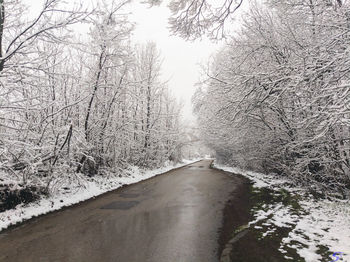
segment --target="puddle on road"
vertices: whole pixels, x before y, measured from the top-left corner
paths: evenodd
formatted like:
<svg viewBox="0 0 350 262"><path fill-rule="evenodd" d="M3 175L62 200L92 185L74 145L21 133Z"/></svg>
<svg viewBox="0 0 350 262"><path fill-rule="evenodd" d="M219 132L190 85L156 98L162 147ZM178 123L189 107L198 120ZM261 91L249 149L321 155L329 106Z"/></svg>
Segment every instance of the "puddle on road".
<svg viewBox="0 0 350 262"><path fill-rule="evenodd" d="M135 198L139 196L141 194L133 193L120 193L119 196L123 198Z"/></svg>
<svg viewBox="0 0 350 262"><path fill-rule="evenodd" d="M188 168L204 168L204 166L188 166Z"/></svg>
<svg viewBox="0 0 350 262"><path fill-rule="evenodd" d="M112 202L100 208L103 209L114 209L127 210L135 206L140 202L138 201L114 201L116 202Z"/></svg>

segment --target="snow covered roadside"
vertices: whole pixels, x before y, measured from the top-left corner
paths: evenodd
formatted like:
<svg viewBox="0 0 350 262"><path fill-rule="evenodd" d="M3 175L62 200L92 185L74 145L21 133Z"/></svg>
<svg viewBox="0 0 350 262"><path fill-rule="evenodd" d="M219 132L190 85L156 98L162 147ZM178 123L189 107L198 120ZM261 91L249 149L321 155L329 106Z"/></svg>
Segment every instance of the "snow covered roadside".
<svg viewBox="0 0 350 262"><path fill-rule="evenodd" d="M267 204L253 210L254 214L254 220L249 223L249 227L261 231L261 239L272 236L278 228L288 228L289 232L287 237L283 237L280 246L279 251L283 254L285 259L294 260L286 254L293 250L307 262L313 262L320 261L324 262L333 261L350 261L350 202L337 200L316 200L301 188L294 188L289 185L288 181L275 176L268 176L260 173L252 172L230 167L214 164L214 167L232 173L241 174L254 182L253 189L258 191L260 189L266 188L274 190L278 194L282 189L288 191L291 195L296 196L301 200L297 202L301 207L298 212L290 206L277 203Z"/></svg>
<svg viewBox="0 0 350 262"><path fill-rule="evenodd" d="M51 212L89 199L110 191L117 189L122 186L136 183L177 168L199 161L201 159L194 159L192 160L183 160L181 163L174 165L169 164L161 168L153 170L143 171L136 167L132 167L128 170L125 170L125 174L109 174L109 176L96 176L92 178L88 178L81 176L78 183L69 184L65 189L59 191L48 198L44 198L36 202L25 205L21 204L14 209L9 210L0 213L0 231L10 226L37 216Z"/></svg>

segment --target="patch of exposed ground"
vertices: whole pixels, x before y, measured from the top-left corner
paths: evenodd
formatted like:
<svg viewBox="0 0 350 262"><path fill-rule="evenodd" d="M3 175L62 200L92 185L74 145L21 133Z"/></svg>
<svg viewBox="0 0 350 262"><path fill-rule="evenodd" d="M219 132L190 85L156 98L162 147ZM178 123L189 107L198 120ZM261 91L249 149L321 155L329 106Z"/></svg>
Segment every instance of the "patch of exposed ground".
<svg viewBox="0 0 350 262"><path fill-rule="evenodd" d="M240 192L236 192L242 196L238 198L233 196L227 203L224 213L223 229L221 233L220 242L220 262L244 262L288 262L292 261L299 262L305 262L305 259L298 254L297 250L305 247L309 244L301 240L286 244L282 242L294 230L299 219L308 213L299 204L301 197L295 194L292 194L284 189L276 190L265 188L255 188L248 182L241 186ZM323 261L331 261L330 256L332 253L325 245L317 245L315 248L315 256L321 256ZM303 232L296 232L300 235L300 239L304 239Z"/></svg>

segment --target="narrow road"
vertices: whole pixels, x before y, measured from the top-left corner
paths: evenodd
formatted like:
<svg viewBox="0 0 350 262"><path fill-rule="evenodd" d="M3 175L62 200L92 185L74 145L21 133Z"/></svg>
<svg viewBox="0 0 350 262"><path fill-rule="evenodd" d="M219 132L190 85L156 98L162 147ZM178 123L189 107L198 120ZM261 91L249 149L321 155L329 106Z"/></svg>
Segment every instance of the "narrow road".
<svg viewBox="0 0 350 262"><path fill-rule="evenodd" d="M219 260L219 238L223 234L224 216L224 210L229 199L241 197L237 190L244 182L243 178L231 176L223 172L210 168L211 160L204 160L159 176L127 187L122 188L76 206L32 220L19 227L0 233L0 261L51 262L55 261L70 262L105 262L109 261L118 262L213 262Z"/></svg>

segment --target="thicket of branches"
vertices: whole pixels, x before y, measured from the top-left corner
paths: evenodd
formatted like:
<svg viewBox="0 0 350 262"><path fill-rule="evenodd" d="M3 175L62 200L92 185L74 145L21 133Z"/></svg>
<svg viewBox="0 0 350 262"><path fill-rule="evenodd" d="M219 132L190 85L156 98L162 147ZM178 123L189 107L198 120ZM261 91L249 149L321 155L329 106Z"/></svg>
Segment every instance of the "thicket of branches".
<svg viewBox="0 0 350 262"><path fill-rule="evenodd" d="M162 0L148 0L144 2L148 2L151 6L163 4L161 3L164 2L168 5L171 15L169 19L170 29L173 33L187 40L194 40L206 34L208 36L212 39L219 39L224 38L227 33L227 23L234 18L233 14L235 14L237 10L241 8L244 0L170 0L166 1Z"/></svg>
<svg viewBox="0 0 350 262"><path fill-rule="evenodd" d="M205 78L194 97L194 101L202 132L211 147L216 150L218 158L222 161L245 168L287 175L295 181L306 186L318 186L324 189L339 192L344 196L349 195L350 183L350 20L349 5L340 1L312 0L289 0L287 1L267 1L263 4L255 4L244 18L241 31L236 34L216 56L205 73Z"/></svg>
<svg viewBox="0 0 350 262"><path fill-rule="evenodd" d="M124 167L128 164L151 168L160 166L170 160L177 160L180 154L179 141L179 105L160 78L162 60L155 44L133 45L130 39L133 27L127 18L127 12L123 9L130 1L115 1L110 4L100 3L91 12L82 5L69 3L59 0L45 0L40 13L29 14L22 0L0 0L0 169L8 181L0 181L0 185L15 182L38 185L49 189L54 180L64 174L82 173L88 175L103 174L106 169L113 171ZM75 38L76 25L90 27L88 37Z"/></svg>

